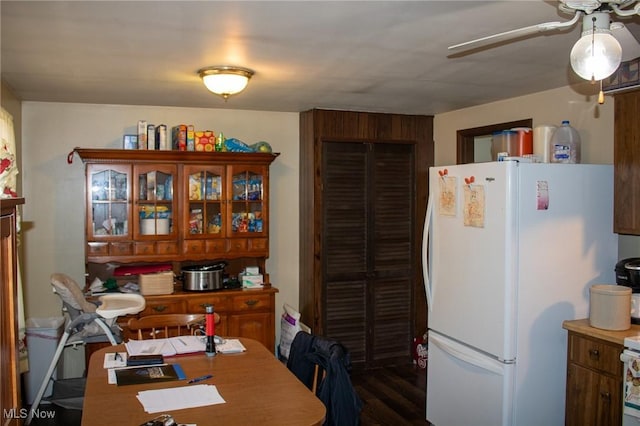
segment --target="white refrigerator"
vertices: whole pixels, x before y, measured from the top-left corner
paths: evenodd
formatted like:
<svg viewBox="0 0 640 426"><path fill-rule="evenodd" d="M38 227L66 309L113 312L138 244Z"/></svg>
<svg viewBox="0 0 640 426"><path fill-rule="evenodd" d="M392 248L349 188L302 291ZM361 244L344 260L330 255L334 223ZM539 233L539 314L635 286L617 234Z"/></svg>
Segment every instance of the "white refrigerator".
<svg viewBox="0 0 640 426"><path fill-rule="evenodd" d="M423 262L428 308L428 352L426 418L436 426L564 425L567 333L562 327L562 321L588 317L590 286L595 283L615 283L615 264L617 260L617 235L613 233L613 167L608 165L527 163L514 160L429 168L430 193L423 239Z"/></svg>

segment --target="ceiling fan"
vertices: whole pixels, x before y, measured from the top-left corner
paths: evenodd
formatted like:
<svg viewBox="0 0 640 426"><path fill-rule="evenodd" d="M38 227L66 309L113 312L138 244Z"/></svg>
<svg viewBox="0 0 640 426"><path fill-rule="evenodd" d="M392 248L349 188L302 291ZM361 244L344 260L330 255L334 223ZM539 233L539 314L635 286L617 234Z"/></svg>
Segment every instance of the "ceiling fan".
<svg viewBox="0 0 640 426"><path fill-rule="evenodd" d="M610 21L611 14L622 17L640 15L640 0L559 0L558 6L559 12L575 15L570 20L541 23L480 38L451 46L447 49L454 54L476 50L480 48L514 40L538 33L571 28L582 18L583 22L582 35L572 50L571 57L572 67L580 77L589 80L601 80L612 74L618 67L621 61L626 61L640 56L640 44L622 23Z"/></svg>

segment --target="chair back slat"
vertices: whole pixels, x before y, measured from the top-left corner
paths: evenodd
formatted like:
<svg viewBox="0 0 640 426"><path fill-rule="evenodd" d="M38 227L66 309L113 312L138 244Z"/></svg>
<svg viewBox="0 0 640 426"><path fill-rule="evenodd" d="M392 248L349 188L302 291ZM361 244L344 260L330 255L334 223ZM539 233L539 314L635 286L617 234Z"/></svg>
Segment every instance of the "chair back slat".
<svg viewBox="0 0 640 426"><path fill-rule="evenodd" d="M128 329L133 332L137 331L138 339L152 339L176 336L187 334L193 334L195 330L199 329L201 324L204 324L205 314L163 314L159 315L151 315L138 318L133 318L128 321Z"/></svg>

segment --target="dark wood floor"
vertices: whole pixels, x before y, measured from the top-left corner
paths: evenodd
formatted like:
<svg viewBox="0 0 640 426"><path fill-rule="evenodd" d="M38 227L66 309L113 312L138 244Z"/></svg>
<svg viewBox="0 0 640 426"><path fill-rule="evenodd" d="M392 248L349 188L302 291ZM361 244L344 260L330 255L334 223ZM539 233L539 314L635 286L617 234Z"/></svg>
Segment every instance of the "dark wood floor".
<svg viewBox="0 0 640 426"><path fill-rule="evenodd" d="M425 419L425 410L426 370L418 368L410 363L406 365L396 366L363 371L353 371L351 377L354 386L363 403L363 407L361 415L361 426L367 426L388 425L392 426L405 425L428 425ZM63 409L52 405L40 407L44 410L54 410L53 419L34 419L32 426L79 426L81 421L81 411Z"/></svg>
<svg viewBox="0 0 640 426"><path fill-rule="evenodd" d="M388 367L360 372L354 371L351 376L352 382L358 394L363 401L363 409L361 415L361 426L388 425L428 425L425 416L426 401L425 397L426 387L426 370L410 364L400 366Z"/></svg>

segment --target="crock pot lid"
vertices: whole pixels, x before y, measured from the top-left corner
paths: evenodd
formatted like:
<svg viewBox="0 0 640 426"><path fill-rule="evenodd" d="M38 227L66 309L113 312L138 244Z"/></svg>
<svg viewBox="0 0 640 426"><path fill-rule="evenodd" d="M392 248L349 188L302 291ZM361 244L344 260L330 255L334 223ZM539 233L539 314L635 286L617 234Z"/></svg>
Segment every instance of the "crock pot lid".
<svg viewBox="0 0 640 426"><path fill-rule="evenodd" d="M625 268L631 270L640 270L640 260L635 260L625 263Z"/></svg>
<svg viewBox="0 0 640 426"><path fill-rule="evenodd" d="M228 264L225 262L218 262L220 263L216 263L208 265L201 265L187 266L181 269L184 271L197 271L201 272L212 271L222 270Z"/></svg>

